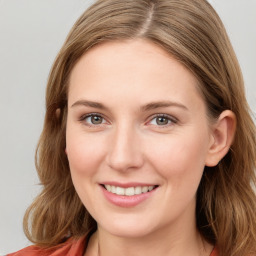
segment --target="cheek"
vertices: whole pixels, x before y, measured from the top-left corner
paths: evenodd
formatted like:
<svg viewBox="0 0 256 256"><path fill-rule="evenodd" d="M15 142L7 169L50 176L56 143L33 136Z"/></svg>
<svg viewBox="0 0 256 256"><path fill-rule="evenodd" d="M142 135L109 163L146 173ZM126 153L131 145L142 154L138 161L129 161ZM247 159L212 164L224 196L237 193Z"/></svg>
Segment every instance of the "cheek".
<svg viewBox="0 0 256 256"><path fill-rule="evenodd" d="M84 132L78 131L69 131L67 128L66 143L66 148L70 169L72 180L77 193L83 203L88 209L92 210L96 200L98 199L94 196L98 194L93 190L98 188L94 186L96 181L97 174L97 170L99 170L103 153L103 149L102 144L96 139L92 140L89 136L85 136Z"/></svg>
<svg viewBox="0 0 256 256"><path fill-rule="evenodd" d="M72 176L76 175L83 176L89 176L94 173L95 169L101 162L101 160L104 154L104 148L102 143L101 138L95 139L95 135L92 140L90 136L85 136L81 131L73 132L67 130L66 142L67 144L66 149Z"/></svg>
<svg viewBox="0 0 256 256"><path fill-rule="evenodd" d="M169 136L165 141L157 144L156 142L151 142L151 145L158 145L157 147L151 148L150 153L151 157L151 162L159 172L161 176L165 177L167 179L173 180L176 178L181 180L181 182L186 179L184 178L193 179L195 178L200 180L205 164L205 159L207 152L208 145L207 143L208 139L207 134L201 134L197 132L187 132L188 133L177 134L173 136ZM194 135L190 136L191 133Z"/></svg>

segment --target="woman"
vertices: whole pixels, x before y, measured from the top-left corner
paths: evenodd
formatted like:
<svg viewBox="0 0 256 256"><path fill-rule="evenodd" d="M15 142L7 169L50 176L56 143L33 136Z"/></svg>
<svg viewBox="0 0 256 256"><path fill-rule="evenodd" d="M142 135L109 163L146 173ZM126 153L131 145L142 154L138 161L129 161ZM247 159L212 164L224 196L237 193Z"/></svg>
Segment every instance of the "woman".
<svg viewBox="0 0 256 256"><path fill-rule="evenodd" d="M236 57L221 21L209 3L203 0L126 0L99 0L86 11L75 24L55 61L49 77L46 98L46 112L44 128L39 142L37 154L37 170L44 189L24 215L24 229L27 236L35 245L10 255L170 255L213 256L239 256L256 255L256 197L253 188L255 184L256 146L255 129L244 94L243 80Z"/></svg>

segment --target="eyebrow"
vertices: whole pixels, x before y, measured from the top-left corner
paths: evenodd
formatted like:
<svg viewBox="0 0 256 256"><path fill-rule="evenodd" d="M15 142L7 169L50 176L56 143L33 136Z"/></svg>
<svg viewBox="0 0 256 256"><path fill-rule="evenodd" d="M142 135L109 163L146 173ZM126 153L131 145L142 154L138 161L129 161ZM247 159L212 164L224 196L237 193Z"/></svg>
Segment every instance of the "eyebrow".
<svg viewBox="0 0 256 256"><path fill-rule="evenodd" d="M74 104L73 103L71 107L80 106L85 106L89 107L96 108L103 110L106 110L107 108L107 107L100 103L86 100L80 100L76 101Z"/></svg>
<svg viewBox="0 0 256 256"><path fill-rule="evenodd" d="M144 112L152 110L159 108L170 107L177 107L181 108L185 110L188 110L188 108L184 105L180 103L171 101L155 101L157 102L152 102L142 106L141 106L140 110ZM71 107L80 106L85 106L99 109L103 110L107 110L108 108L101 103L92 101L84 100L79 100L72 104Z"/></svg>
<svg viewBox="0 0 256 256"><path fill-rule="evenodd" d="M188 108L184 105L180 103L171 101L160 101L156 102L153 102L145 105L141 107L141 110L144 111L148 111L153 110L158 108L171 107L177 107L181 108L185 110L188 110Z"/></svg>

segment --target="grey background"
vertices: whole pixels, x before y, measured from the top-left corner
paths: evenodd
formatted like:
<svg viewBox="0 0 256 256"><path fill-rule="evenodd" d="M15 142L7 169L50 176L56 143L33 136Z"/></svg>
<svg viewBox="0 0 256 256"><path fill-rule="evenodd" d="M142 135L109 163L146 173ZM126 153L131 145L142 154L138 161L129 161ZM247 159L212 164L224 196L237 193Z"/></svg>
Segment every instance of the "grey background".
<svg viewBox="0 0 256 256"><path fill-rule="evenodd" d="M40 189L34 165L34 153L43 123L44 111L44 99L45 87L50 67L68 32L74 22L88 5L94 1L90 0L0 0L0 255L17 250L29 244L22 231L22 219L25 210ZM256 79L255 75L256 45L256 0L212 0L211 2L221 17L227 29L241 65L244 76L249 104L254 112L256 112Z"/></svg>

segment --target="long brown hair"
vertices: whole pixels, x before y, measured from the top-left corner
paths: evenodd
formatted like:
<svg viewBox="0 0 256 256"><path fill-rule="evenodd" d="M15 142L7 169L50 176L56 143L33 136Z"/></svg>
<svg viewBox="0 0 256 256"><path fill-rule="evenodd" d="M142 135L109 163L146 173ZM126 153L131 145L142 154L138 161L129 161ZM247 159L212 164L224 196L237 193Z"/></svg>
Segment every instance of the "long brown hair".
<svg viewBox="0 0 256 256"><path fill-rule="evenodd" d="M50 247L60 243L67 236L79 237L89 230L97 228L96 223L82 204L72 184L68 162L65 152L65 137L69 75L72 69L82 55L95 45L105 41L141 38L152 41L174 57L190 70L200 80L200 90L208 108L209 117L217 118L223 110L229 109L235 113L237 120L237 126L235 138L229 152L216 167L206 167L197 194L197 226L202 235L210 242L217 245L220 256L246 256L256 253L256 197L253 188L256 183L255 171L256 163L256 131L245 96L242 75L234 52L221 20L209 3L205 0L99 0L94 4L80 17L71 30L53 65L48 82L46 96L46 111L44 127L38 146L36 157L36 164L38 173L42 186L42 191L26 212L24 219L24 229L27 236L31 241L41 246Z"/></svg>

